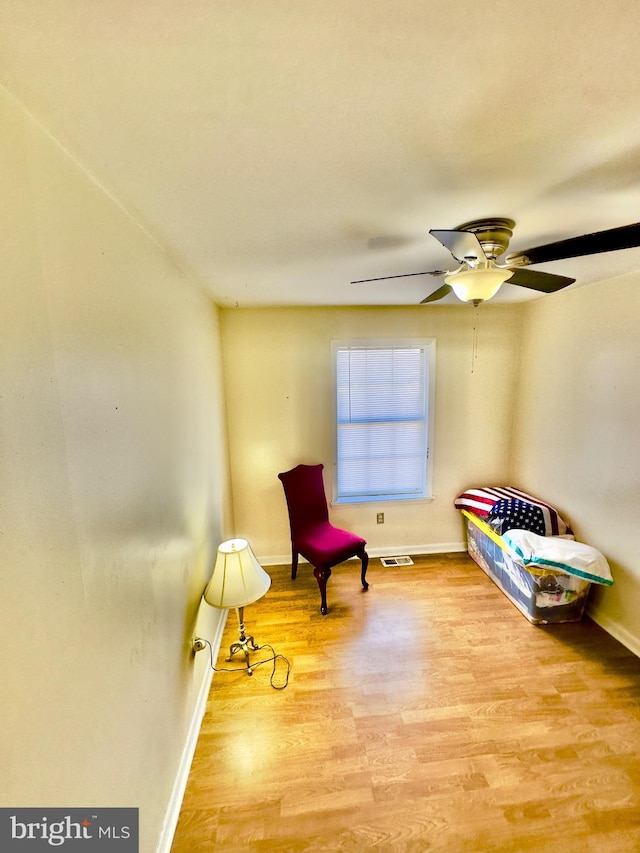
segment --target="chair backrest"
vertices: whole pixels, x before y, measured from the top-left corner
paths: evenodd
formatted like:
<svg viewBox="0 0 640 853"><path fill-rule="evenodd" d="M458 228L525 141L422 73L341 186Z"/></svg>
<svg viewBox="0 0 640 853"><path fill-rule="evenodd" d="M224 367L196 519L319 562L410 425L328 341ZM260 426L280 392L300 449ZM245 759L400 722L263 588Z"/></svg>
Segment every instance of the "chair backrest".
<svg viewBox="0 0 640 853"><path fill-rule="evenodd" d="M284 489L289 515L292 540L304 533L307 529L315 524L328 520L328 510L322 473L324 464L308 465L300 464L291 470L278 474Z"/></svg>

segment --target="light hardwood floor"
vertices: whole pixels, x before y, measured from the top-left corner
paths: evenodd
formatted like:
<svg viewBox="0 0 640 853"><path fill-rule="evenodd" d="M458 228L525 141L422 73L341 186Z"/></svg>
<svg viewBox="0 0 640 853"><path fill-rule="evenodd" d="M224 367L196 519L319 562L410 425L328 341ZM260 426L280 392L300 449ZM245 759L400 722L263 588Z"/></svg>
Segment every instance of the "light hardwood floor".
<svg viewBox="0 0 640 853"><path fill-rule="evenodd" d="M280 692L269 686L270 665L258 668L253 675L216 672L171 853L322 851L377 851L475 853L506 851L545 853L631 853L640 849L640 660L586 617L581 623L544 627L532 626L465 553L416 558L414 566L388 569L371 559L368 593L359 588L359 562L336 567L328 585L329 615L319 615L319 593L309 565L301 564L296 582L290 581L289 566L268 569L274 582L266 597L245 611L247 627L259 643L269 643L292 662L288 688ZM237 620L231 612L217 666L231 666L223 661L237 635Z"/></svg>

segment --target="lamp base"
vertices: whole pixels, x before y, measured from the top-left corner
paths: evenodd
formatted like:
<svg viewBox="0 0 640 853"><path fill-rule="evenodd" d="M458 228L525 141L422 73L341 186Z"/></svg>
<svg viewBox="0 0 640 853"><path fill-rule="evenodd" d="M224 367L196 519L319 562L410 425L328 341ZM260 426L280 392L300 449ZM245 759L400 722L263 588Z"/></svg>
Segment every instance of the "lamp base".
<svg viewBox="0 0 640 853"><path fill-rule="evenodd" d="M243 618L243 613L244 607L238 607L237 611L239 626L239 637L238 641L231 644L229 657L227 658L227 662L231 661L232 657L239 652L243 653L246 661L247 673L250 677L253 673L250 660L250 651L255 651L259 650L259 646L255 642L254 637L250 635L246 636Z"/></svg>

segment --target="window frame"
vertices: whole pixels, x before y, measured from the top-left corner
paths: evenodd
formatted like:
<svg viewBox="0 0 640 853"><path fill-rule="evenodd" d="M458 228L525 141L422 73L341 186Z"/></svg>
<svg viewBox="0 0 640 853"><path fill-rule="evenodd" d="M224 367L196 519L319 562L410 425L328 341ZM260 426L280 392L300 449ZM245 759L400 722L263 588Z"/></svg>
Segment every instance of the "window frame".
<svg viewBox="0 0 640 853"><path fill-rule="evenodd" d="M332 376L333 460L334 474L332 488L332 504L343 505L366 503L407 502L429 501L433 499L433 442L435 418L436 342L436 338L407 338L377 339L359 339L335 340L331 342L332 354ZM426 405L424 461L425 465L424 494L402 494L398 495L384 494L373 494L342 497L338 495L338 434L339 430L338 417L338 389L337 360L338 352L348 349L410 349L423 349Z"/></svg>

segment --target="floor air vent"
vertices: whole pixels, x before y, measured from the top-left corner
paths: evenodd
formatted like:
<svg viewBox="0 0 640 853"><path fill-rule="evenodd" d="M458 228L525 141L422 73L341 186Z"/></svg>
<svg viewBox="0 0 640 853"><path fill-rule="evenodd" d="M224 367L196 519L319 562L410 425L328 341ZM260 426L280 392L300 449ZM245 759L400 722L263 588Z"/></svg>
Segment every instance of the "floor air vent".
<svg viewBox="0 0 640 853"><path fill-rule="evenodd" d="M392 557L386 557L380 558L383 566L388 567L398 566L413 565L412 559L408 556L394 556Z"/></svg>

